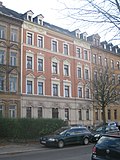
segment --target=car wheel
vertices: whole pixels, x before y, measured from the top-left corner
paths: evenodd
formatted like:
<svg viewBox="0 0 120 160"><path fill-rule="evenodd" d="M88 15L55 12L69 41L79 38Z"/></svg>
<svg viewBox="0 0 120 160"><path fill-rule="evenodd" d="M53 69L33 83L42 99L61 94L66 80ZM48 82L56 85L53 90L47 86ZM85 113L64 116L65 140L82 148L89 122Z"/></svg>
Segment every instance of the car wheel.
<svg viewBox="0 0 120 160"><path fill-rule="evenodd" d="M58 147L61 148L65 147L64 146L64 141L62 140L61 139L58 143Z"/></svg>
<svg viewBox="0 0 120 160"><path fill-rule="evenodd" d="M88 138L84 138L83 143L85 145L89 144L89 139Z"/></svg>

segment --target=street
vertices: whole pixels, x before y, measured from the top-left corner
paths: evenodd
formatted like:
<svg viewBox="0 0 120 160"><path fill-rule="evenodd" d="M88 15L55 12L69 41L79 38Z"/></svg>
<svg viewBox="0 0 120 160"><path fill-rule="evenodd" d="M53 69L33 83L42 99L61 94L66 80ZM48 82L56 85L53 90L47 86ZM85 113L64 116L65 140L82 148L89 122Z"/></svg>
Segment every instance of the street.
<svg viewBox="0 0 120 160"><path fill-rule="evenodd" d="M27 152L25 153L2 155L0 156L0 160L90 160L91 151L92 151L93 144L89 144L91 145L82 145L72 146L68 146L62 149L54 148L50 148L40 147L42 148L38 151Z"/></svg>

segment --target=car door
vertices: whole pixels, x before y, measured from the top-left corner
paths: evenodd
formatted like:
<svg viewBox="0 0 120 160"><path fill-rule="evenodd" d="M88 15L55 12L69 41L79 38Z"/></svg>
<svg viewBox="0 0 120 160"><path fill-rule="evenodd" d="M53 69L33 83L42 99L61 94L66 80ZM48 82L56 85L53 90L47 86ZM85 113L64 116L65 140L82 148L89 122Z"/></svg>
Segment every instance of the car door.
<svg viewBox="0 0 120 160"><path fill-rule="evenodd" d="M75 129L70 129L72 130L67 131L65 137L64 141L65 141L66 144L75 144L77 142L77 138L76 134Z"/></svg>

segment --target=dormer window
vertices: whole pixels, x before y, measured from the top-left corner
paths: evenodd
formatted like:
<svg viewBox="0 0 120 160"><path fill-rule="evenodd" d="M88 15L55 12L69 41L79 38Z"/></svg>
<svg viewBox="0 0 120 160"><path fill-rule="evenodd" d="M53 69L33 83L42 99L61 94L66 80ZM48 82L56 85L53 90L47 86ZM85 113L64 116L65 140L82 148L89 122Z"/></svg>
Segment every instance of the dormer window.
<svg viewBox="0 0 120 160"><path fill-rule="evenodd" d="M32 18L29 14L28 19L30 21L32 21Z"/></svg>
<svg viewBox="0 0 120 160"><path fill-rule="evenodd" d="M34 13L30 10L28 11L24 14L26 20L27 19L29 21L33 22L33 17L32 17Z"/></svg>
<svg viewBox="0 0 120 160"><path fill-rule="evenodd" d="M104 44L103 48L106 49L106 44Z"/></svg>
<svg viewBox="0 0 120 160"><path fill-rule="evenodd" d="M112 46L109 46L110 50L111 52L112 50Z"/></svg>
<svg viewBox="0 0 120 160"><path fill-rule="evenodd" d="M118 49L116 47L115 49L115 53L118 53Z"/></svg>

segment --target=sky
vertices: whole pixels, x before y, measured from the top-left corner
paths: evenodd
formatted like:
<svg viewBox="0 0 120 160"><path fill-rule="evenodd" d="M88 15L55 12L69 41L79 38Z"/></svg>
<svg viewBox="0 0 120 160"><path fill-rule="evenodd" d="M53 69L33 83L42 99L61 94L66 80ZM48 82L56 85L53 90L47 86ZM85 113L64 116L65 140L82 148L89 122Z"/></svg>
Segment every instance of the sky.
<svg viewBox="0 0 120 160"><path fill-rule="evenodd" d="M34 14L33 17L38 16L36 15L42 14L44 17L44 21L48 22L49 23L60 27L72 31L79 28L79 29L80 29L81 32L87 32L88 36L93 35L91 34L99 33L99 31L94 27L86 27L80 28L79 27L79 23L73 23L67 16L66 18L64 7L65 9L65 5L63 4L67 4L67 6L71 6L73 7L77 6L78 8L79 3L82 3L82 0L1 0L0 1L4 2L3 3L3 4L5 7L13 10L23 14L31 9ZM105 40L107 41L106 37L99 35L102 37L102 41Z"/></svg>

